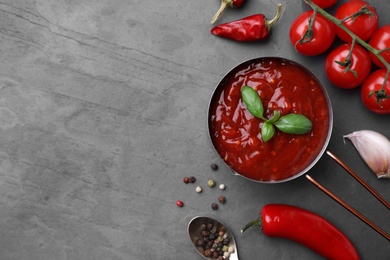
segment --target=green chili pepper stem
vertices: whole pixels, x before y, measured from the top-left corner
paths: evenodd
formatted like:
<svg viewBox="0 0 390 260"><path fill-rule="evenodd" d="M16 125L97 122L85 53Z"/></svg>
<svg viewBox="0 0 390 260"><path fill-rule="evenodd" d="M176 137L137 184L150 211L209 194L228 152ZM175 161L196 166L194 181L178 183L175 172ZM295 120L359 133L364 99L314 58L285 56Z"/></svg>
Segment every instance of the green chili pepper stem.
<svg viewBox="0 0 390 260"><path fill-rule="evenodd" d="M282 4L277 4L277 11L275 16L271 20L267 20L265 23L265 25L269 31L273 25L278 21L281 15L282 8Z"/></svg>
<svg viewBox="0 0 390 260"><path fill-rule="evenodd" d="M262 229L262 225L261 216L260 217L254 220L253 220L247 224L241 229L241 233L245 232L248 228L255 226L261 227L259 228Z"/></svg>

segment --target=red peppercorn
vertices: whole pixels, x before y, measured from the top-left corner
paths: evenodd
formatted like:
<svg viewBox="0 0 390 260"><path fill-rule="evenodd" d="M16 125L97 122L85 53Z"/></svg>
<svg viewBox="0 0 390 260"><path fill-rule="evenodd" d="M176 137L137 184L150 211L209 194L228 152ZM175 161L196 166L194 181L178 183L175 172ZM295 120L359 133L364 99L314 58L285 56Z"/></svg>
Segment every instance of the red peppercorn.
<svg viewBox="0 0 390 260"><path fill-rule="evenodd" d="M180 200L178 200L177 199L176 204L178 207L183 207L184 203Z"/></svg>
<svg viewBox="0 0 390 260"><path fill-rule="evenodd" d="M184 177L183 180L184 183L188 184L190 181L191 180L187 177Z"/></svg>

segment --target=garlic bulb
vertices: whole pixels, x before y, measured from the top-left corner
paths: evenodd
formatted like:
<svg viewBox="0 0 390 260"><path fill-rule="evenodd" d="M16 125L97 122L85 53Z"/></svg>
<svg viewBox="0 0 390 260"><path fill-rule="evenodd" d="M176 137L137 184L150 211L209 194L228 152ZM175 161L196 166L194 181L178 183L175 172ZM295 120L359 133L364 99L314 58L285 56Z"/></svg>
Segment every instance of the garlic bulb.
<svg viewBox="0 0 390 260"><path fill-rule="evenodd" d="M390 141L383 135L377 132L370 130L362 130L360 131L356 131L344 136L344 138L348 138L353 144L357 150L364 161L377 176L379 178L390 178Z"/></svg>

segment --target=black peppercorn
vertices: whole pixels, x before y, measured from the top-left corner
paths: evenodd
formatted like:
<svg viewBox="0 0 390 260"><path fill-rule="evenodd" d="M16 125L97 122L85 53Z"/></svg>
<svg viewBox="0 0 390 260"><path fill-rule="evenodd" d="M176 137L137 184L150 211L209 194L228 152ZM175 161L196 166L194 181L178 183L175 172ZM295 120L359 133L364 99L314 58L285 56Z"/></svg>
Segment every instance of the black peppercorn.
<svg viewBox="0 0 390 260"><path fill-rule="evenodd" d="M218 210L218 204L214 203L212 203L211 208L214 210Z"/></svg>
<svg viewBox="0 0 390 260"><path fill-rule="evenodd" d="M194 176L190 176L189 178L189 182L192 183L193 183L197 180L196 179Z"/></svg>
<svg viewBox="0 0 390 260"><path fill-rule="evenodd" d="M216 164L211 164L210 166L213 171L216 171L218 169L218 165Z"/></svg>

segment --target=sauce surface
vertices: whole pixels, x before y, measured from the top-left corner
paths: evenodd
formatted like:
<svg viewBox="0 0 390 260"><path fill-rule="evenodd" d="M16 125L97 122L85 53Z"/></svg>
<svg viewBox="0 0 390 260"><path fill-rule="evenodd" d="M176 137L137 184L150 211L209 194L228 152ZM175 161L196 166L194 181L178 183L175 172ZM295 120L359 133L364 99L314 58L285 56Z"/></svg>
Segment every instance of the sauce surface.
<svg viewBox="0 0 390 260"><path fill-rule="evenodd" d="M212 142L221 158L235 171L239 174L256 181L280 181L291 178L306 168L318 157L327 141L330 134L330 110L326 95L318 80L308 71L300 65L288 60L277 58L263 58L246 62L232 70L218 86L211 100L209 114L209 129ZM264 107L264 117L269 118L273 117L274 110L278 110L282 116L291 113L303 114L310 119L313 125L312 129L309 133L301 135L286 134L277 129L274 136L267 142L263 142L261 136L261 128L264 121L254 117L247 109L241 98L241 88L246 85L254 88L260 96Z"/></svg>

